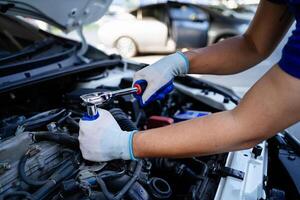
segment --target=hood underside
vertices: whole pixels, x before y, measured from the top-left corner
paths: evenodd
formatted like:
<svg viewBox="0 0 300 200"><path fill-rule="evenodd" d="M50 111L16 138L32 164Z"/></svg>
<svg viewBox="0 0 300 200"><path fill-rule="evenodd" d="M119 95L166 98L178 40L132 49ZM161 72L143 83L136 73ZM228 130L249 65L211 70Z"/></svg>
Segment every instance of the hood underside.
<svg viewBox="0 0 300 200"><path fill-rule="evenodd" d="M12 15L16 15L38 19L44 21L61 29L67 32L71 31L79 27L96 21L104 15L112 1L113 0L50 0L20 0L16 1L10 0L0 0L0 12Z"/></svg>

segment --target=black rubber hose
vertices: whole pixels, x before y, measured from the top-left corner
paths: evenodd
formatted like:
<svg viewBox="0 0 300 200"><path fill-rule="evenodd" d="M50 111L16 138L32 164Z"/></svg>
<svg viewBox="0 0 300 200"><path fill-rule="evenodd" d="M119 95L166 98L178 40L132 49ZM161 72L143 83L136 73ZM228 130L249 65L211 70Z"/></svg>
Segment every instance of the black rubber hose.
<svg viewBox="0 0 300 200"><path fill-rule="evenodd" d="M209 169L208 170L208 165L207 164L196 157L193 157L192 159L199 164L202 165L202 169L201 176L207 176L208 171Z"/></svg>
<svg viewBox="0 0 300 200"><path fill-rule="evenodd" d="M140 183L136 182L135 182L128 192L128 195L129 199L134 200L149 200L151 199L147 191Z"/></svg>
<svg viewBox="0 0 300 200"><path fill-rule="evenodd" d="M71 124L74 128L79 129L79 124L76 120L69 116L68 116L66 120L67 122Z"/></svg>
<svg viewBox="0 0 300 200"><path fill-rule="evenodd" d="M124 186L131 178L132 177L127 174L123 174L125 175L119 177L113 178L108 178L101 176L102 179L106 181L105 182L107 186L110 190L111 192L115 193L121 190Z"/></svg>
<svg viewBox="0 0 300 200"><path fill-rule="evenodd" d="M27 184L31 186L37 187L45 184L50 180L37 180L33 179L26 175L25 171L25 167L27 159L30 157L29 151L22 156L18 165L18 172L20 179L26 183Z"/></svg>
<svg viewBox="0 0 300 200"><path fill-rule="evenodd" d="M97 179L97 181L103 193L107 199L112 200L120 200L128 191L134 183L135 183L139 176L142 169L142 161L138 161L133 175L131 178L119 192L115 195L109 192L107 188L105 183L102 178L98 176Z"/></svg>
<svg viewBox="0 0 300 200"><path fill-rule="evenodd" d="M122 176L125 174L125 170L119 172L108 170L106 171L104 171L98 174L98 177L99 175L102 179L111 178L109 179Z"/></svg>
<svg viewBox="0 0 300 200"><path fill-rule="evenodd" d="M49 181L35 192L32 196L34 200L39 200L44 199L57 188L64 179L67 178L75 172L78 166L72 160L68 160L58 169L50 176Z"/></svg>
<svg viewBox="0 0 300 200"><path fill-rule="evenodd" d="M156 158L151 160L154 168L160 169L164 169L174 173L179 176L186 175L187 175L196 179L202 178L199 175L186 165L182 163L172 159L166 158ZM206 174L207 172L207 165L201 161L195 160L198 163L203 165L203 172L202 170L201 174Z"/></svg>
<svg viewBox="0 0 300 200"><path fill-rule="evenodd" d="M23 199L33 200L32 199L34 198L32 198L30 193L23 191L14 191L16 192L11 192L3 195L1 199L0 197L1 200L5 200L13 197L23 197Z"/></svg>
<svg viewBox="0 0 300 200"><path fill-rule="evenodd" d="M87 200L106 200L106 199L105 195L101 192L93 191L90 195L90 196L85 199ZM75 199L77 198L72 198Z"/></svg>
<svg viewBox="0 0 300 200"><path fill-rule="evenodd" d="M39 132L37 133L33 133L32 136L33 140L38 142L43 141L49 141L57 143L65 146L74 150L79 150L79 142L78 138L65 134L57 133L43 132Z"/></svg>
<svg viewBox="0 0 300 200"><path fill-rule="evenodd" d="M79 124L76 120L71 117L72 113L73 112L68 112L67 115L64 116L57 121L57 124L60 126L65 122L72 126L72 128L75 128L73 129L79 130Z"/></svg>
<svg viewBox="0 0 300 200"><path fill-rule="evenodd" d="M137 130L137 128L136 126L128 117L121 109L117 108L114 108L110 110L110 112L114 118L115 118L122 130L126 131L130 131Z"/></svg>
<svg viewBox="0 0 300 200"><path fill-rule="evenodd" d="M67 117L71 116L71 114L73 113L69 112L68 113L59 119L57 120L56 124L61 125L67 118Z"/></svg>

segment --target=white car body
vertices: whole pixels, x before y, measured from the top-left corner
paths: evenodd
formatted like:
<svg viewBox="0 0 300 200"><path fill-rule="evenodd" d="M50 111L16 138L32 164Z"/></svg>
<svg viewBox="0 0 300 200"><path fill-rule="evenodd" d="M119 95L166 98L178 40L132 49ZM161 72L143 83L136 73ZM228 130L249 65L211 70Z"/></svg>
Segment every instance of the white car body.
<svg viewBox="0 0 300 200"><path fill-rule="evenodd" d="M174 42L170 41L168 37L168 27L163 23L153 18L146 18L142 20L137 19L136 17L128 13L127 16L121 19L113 19L102 23L99 29L98 33L99 39L105 46L113 48L115 47L116 42L119 38L124 37L131 38L135 43L137 50L141 52L170 52L175 51L176 46ZM147 31L151 28L151 32Z"/></svg>

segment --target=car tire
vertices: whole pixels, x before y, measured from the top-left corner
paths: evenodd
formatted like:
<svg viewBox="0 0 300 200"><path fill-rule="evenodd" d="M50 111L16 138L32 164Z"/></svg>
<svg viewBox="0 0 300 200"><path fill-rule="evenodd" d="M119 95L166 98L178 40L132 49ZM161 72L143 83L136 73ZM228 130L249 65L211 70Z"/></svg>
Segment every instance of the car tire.
<svg viewBox="0 0 300 200"><path fill-rule="evenodd" d="M137 53L137 49L135 41L129 37L121 37L116 41L115 46L117 50L121 56L126 58L130 58L136 55Z"/></svg>
<svg viewBox="0 0 300 200"><path fill-rule="evenodd" d="M229 38L235 36L233 35L225 35L218 37L215 41L214 43L217 43Z"/></svg>

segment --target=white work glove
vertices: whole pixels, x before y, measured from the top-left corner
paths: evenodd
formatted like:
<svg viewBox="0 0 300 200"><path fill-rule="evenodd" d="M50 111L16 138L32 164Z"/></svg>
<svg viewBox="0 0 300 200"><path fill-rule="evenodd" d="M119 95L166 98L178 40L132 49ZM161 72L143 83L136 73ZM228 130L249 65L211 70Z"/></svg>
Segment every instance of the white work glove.
<svg viewBox="0 0 300 200"><path fill-rule="evenodd" d="M174 87L173 84L173 80L175 76L183 75L187 73L189 68L189 63L188 59L184 54L180 52L175 53L167 56L161 59L153 64L146 67L135 73L134 77L133 84L146 85L146 89L142 93L141 95L135 95L141 106L144 106L151 102L155 101L155 100L164 98L165 95L172 91Z"/></svg>
<svg viewBox="0 0 300 200"><path fill-rule="evenodd" d="M130 132L122 131L118 124L110 112L102 109L98 109L99 116L95 119L84 118L80 120L79 125L80 126L79 135L80 148L84 159L98 162L103 161L107 161L115 159L125 159L123 160L135 159L133 154L132 145L132 141L133 135L135 131Z"/></svg>

